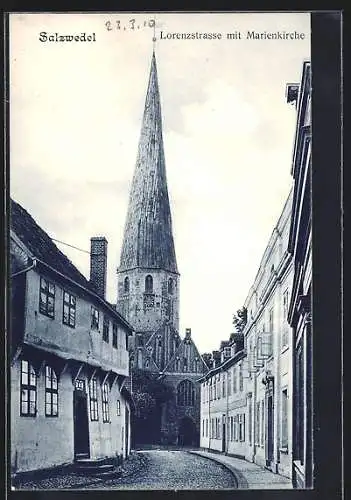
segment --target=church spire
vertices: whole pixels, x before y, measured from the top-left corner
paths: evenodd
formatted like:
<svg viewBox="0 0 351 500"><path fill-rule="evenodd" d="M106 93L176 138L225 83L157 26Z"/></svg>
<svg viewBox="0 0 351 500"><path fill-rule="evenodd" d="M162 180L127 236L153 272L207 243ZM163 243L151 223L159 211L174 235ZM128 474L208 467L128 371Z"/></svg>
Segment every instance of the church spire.
<svg viewBox="0 0 351 500"><path fill-rule="evenodd" d="M163 142L161 109L155 53L153 49L150 73L147 91L136 164L131 188L120 261L119 272L121 272L138 267L160 269L178 274L172 230L172 223L167 184Z"/></svg>

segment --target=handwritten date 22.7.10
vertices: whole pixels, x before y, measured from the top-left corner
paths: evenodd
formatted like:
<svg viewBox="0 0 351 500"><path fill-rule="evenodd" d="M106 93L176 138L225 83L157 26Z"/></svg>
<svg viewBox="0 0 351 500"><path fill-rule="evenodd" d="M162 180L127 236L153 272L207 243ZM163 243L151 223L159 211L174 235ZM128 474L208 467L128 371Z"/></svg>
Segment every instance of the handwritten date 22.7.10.
<svg viewBox="0 0 351 500"><path fill-rule="evenodd" d="M118 30L136 30L146 28L154 28L155 26L155 20L151 19L139 22L135 19L129 19L129 21L124 23L123 23L119 20L112 21L110 20L106 21L105 24L107 31Z"/></svg>

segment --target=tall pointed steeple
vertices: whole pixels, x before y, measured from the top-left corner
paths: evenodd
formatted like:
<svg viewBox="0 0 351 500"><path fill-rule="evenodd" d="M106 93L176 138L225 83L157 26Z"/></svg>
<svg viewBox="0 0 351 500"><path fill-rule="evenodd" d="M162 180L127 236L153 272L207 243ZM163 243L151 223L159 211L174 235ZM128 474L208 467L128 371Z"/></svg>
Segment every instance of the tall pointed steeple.
<svg viewBox="0 0 351 500"><path fill-rule="evenodd" d="M162 121L155 52L153 51L141 131L136 164L132 183L119 267L118 273L137 268L160 269L173 273L178 273L172 230L172 223L167 184L162 129Z"/></svg>

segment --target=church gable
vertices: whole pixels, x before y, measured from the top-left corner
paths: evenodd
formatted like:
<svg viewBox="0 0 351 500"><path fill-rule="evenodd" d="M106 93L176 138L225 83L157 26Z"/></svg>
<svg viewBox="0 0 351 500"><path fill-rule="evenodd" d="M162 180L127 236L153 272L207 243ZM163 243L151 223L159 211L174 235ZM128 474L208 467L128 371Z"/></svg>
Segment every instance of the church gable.
<svg viewBox="0 0 351 500"><path fill-rule="evenodd" d="M173 357L169 362L165 368L164 371L168 373L190 373L192 374L197 373L202 374L208 370L196 346L191 337L191 330L186 328L186 336L179 345L179 346Z"/></svg>
<svg viewBox="0 0 351 500"><path fill-rule="evenodd" d="M171 358L173 357L181 342L178 332L169 324L164 324L151 336L145 346L145 350L147 355L153 362L159 371L163 371Z"/></svg>

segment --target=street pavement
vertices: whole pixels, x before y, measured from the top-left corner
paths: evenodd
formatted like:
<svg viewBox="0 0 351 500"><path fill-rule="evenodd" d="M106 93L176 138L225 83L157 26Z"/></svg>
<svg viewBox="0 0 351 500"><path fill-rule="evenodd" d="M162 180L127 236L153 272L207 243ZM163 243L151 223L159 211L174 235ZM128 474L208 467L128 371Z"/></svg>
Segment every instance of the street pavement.
<svg viewBox="0 0 351 500"><path fill-rule="evenodd" d="M123 472L121 477L100 478L85 476L81 473L70 471L53 472L50 476L40 477L40 474L30 479L17 479L16 490L30 489L34 490L38 489L103 490L153 490L218 489L231 489L236 488L236 481L229 469L222 465L206 458L191 454L179 449L157 449L155 450L141 450L133 453L123 464Z"/></svg>
<svg viewBox="0 0 351 500"><path fill-rule="evenodd" d="M291 480L244 460L220 454L192 449L185 450L172 448L168 449L160 448L158 449L144 449L133 452L120 469L119 474L103 478L89 476L70 469L58 469L49 474L38 474L30 478L17 478L15 489L48 490L52 489L87 490L182 490L243 489L292 489Z"/></svg>
<svg viewBox="0 0 351 500"><path fill-rule="evenodd" d="M292 489L292 482L287 478L278 474L275 474L269 470L252 463L245 460L225 455L203 451L194 450L189 452L200 456L205 457L214 461L225 465L230 468L236 476L238 485L238 489Z"/></svg>
<svg viewBox="0 0 351 500"><path fill-rule="evenodd" d="M236 481L231 472L224 466L202 457L190 454L181 450L161 450L140 451L136 453L142 455L145 465L134 474L128 477L106 481L101 485L91 485L88 489L114 489L157 490L210 489L231 489L236 488Z"/></svg>

